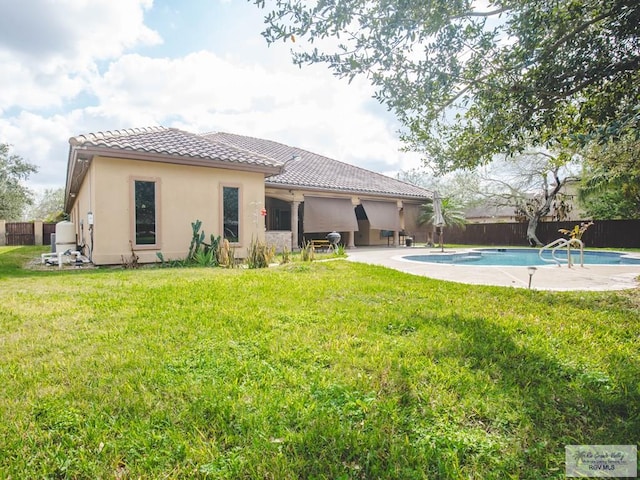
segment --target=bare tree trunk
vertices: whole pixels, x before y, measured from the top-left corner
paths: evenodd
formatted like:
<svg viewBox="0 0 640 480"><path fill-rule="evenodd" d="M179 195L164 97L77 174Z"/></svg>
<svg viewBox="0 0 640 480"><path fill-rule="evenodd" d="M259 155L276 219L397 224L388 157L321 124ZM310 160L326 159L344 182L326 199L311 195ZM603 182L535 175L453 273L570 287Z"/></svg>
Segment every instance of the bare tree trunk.
<svg viewBox="0 0 640 480"><path fill-rule="evenodd" d="M556 196L563 185L556 176L557 184L551 192L546 192L546 196L544 204L539 209L535 210L529 218L527 229L527 238L531 246L543 247L543 243L537 238L536 232L539 221L551 211L551 206Z"/></svg>
<svg viewBox="0 0 640 480"><path fill-rule="evenodd" d="M537 237L536 232L537 228L540 218L539 212L535 212L537 213L533 216L529 218L527 229L527 239L531 247L542 247L543 245L541 241Z"/></svg>

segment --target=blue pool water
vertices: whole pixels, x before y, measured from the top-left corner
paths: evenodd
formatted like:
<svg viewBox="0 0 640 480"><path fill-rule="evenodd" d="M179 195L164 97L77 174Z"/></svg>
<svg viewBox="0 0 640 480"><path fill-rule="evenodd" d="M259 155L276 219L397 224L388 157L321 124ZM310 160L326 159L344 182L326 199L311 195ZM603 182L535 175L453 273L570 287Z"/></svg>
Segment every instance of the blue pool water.
<svg viewBox="0 0 640 480"><path fill-rule="evenodd" d="M477 249L467 252L455 253L411 255L402 256L406 260L429 263L456 264L474 266L530 266L555 265L555 263L545 262L539 258L538 249L525 249L509 248L507 249ZM616 252L606 252L584 251L584 264L595 265L640 265L640 257L634 257ZM556 251L556 256L561 262L566 264L567 257L566 251ZM579 265L580 261L579 251L572 251L572 260L574 264ZM545 251L543 257L551 260L551 251Z"/></svg>

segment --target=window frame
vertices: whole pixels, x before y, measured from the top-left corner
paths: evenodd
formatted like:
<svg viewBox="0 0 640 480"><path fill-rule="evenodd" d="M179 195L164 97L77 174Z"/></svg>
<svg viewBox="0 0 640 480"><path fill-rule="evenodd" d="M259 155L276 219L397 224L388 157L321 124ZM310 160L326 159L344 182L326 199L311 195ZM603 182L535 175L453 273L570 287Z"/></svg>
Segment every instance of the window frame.
<svg viewBox="0 0 640 480"><path fill-rule="evenodd" d="M235 183L221 183L219 191L220 205L219 212L220 210L220 230L222 240L226 239L225 234L224 201L224 192L225 188L234 188L238 190L238 229L237 242L231 242L229 239L229 243L234 246L241 246L242 244L243 235L242 220L243 216L242 185Z"/></svg>
<svg viewBox="0 0 640 480"><path fill-rule="evenodd" d="M130 179L130 238L131 244L135 250L157 250L161 248L161 205L160 201L161 189L161 182L159 177L132 176ZM138 244L136 232L136 200L135 196L136 190L136 182L143 182L154 183L155 229L155 242L152 244Z"/></svg>

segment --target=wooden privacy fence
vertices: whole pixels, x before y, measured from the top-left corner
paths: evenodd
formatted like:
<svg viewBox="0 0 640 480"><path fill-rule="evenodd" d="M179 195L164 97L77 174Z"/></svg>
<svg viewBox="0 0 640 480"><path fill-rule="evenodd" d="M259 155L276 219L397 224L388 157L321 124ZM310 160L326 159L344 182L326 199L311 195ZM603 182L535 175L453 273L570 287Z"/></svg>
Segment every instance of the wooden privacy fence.
<svg viewBox="0 0 640 480"><path fill-rule="evenodd" d="M7 222L0 219L0 245L18 246L31 245L51 245L51 234L55 232L55 223L31 222Z"/></svg>
<svg viewBox="0 0 640 480"><path fill-rule="evenodd" d="M56 223L43 223L42 228L43 226L43 245L51 245L51 235L55 233Z"/></svg>
<svg viewBox="0 0 640 480"><path fill-rule="evenodd" d="M35 231L33 223L24 223L8 223L5 225L6 241L7 245L35 245Z"/></svg>
<svg viewBox="0 0 640 480"><path fill-rule="evenodd" d="M494 224L467 224L465 229L454 227L445 227L444 234L444 243L514 246L529 246L526 237L527 223L496 223ZM611 220L596 221L584 234L582 239L586 247L640 248L640 220ZM568 222L541 222L538 226L537 235L540 240L544 245L564 236L557 230L562 229L570 230L582 221L570 221Z"/></svg>

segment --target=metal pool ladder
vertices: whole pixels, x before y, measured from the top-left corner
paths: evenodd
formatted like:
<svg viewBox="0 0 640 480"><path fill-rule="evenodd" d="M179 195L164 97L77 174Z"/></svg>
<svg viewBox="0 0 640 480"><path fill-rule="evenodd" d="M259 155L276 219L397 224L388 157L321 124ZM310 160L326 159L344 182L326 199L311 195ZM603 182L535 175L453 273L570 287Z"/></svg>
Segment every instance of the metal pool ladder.
<svg viewBox="0 0 640 480"><path fill-rule="evenodd" d="M573 264L571 253L571 248L572 246L579 249L580 255L580 266L584 268L584 244L580 239L574 238L567 239L563 238L559 238L539 249L539 256L542 261L549 263L554 263L560 266L566 260L560 259L556 256L557 249L566 248L567 255L566 262L569 268L571 268ZM551 259L543 258L543 252L551 248Z"/></svg>

